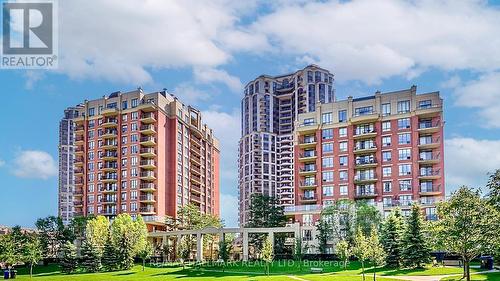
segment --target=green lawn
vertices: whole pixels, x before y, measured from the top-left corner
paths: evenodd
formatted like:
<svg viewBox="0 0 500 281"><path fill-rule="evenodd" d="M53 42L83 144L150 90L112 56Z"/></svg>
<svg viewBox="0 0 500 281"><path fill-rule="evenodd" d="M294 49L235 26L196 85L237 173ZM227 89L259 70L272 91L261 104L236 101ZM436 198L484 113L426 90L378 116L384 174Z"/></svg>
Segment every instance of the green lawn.
<svg viewBox="0 0 500 281"><path fill-rule="evenodd" d="M122 271L105 273L85 274L62 274L59 270L57 266L49 266L45 267L37 267L32 281L86 281L90 280L94 281L111 281L115 280L124 281L135 281L158 280L166 281L175 280L197 280L201 281L212 280L218 280L227 281L231 280L240 281L261 281L265 280L272 281L290 281L297 280L287 276L292 274L285 272L282 274L275 274L268 276L260 274L248 274L223 272L202 271L194 269L182 269L182 267L175 267L155 268L149 267L143 272L141 266L135 266L131 271ZM328 274L328 280L337 281L362 281L361 276L338 275ZM309 281L324 280L326 274L304 274L299 277ZM23 268L19 268L18 280L30 280L27 270ZM380 278L376 280L385 281L390 281L394 279Z"/></svg>

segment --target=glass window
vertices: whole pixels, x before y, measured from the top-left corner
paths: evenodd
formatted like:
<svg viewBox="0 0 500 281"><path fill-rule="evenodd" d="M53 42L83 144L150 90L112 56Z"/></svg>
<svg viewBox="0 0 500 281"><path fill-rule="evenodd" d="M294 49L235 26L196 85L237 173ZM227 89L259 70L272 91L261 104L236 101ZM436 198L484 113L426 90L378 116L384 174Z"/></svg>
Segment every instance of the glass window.
<svg viewBox="0 0 500 281"><path fill-rule="evenodd" d="M127 109L128 104L127 101L122 101L122 108L120 109L124 110Z"/></svg>
<svg viewBox="0 0 500 281"><path fill-rule="evenodd" d="M400 149L399 152L399 160L410 160L411 158L411 149Z"/></svg>
<svg viewBox="0 0 500 281"><path fill-rule="evenodd" d="M323 158L322 159L322 167L325 168L332 168L333 166L333 157L325 157Z"/></svg>
<svg viewBox="0 0 500 281"><path fill-rule="evenodd" d="M333 152L333 143L324 143L323 142L322 147L323 152Z"/></svg>
<svg viewBox="0 0 500 281"><path fill-rule="evenodd" d="M326 196L333 196L333 186L323 186L323 195Z"/></svg>
<svg viewBox="0 0 500 281"><path fill-rule="evenodd" d="M402 176L411 175L411 164L400 164L399 167L399 176Z"/></svg>
<svg viewBox="0 0 500 281"><path fill-rule="evenodd" d="M392 160L391 157L391 151L383 151L382 154L382 160L383 162L387 162Z"/></svg>
<svg viewBox="0 0 500 281"><path fill-rule="evenodd" d="M333 180L333 171L324 171L326 172L322 172L322 181L325 182L332 182Z"/></svg>
<svg viewBox="0 0 500 281"><path fill-rule="evenodd" d="M346 137L347 135L347 128L345 127L341 127L343 128L339 128L339 137Z"/></svg>
<svg viewBox="0 0 500 281"><path fill-rule="evenodd" d="M410 133L406 133L404 134L399 134L398 137L398 143L401 144L410 144L411 142L411 135Z"/></svg>
<svg viewBox="0 0 500 281"><path fill-rule="evenodd" d="M95 114L95 108L89 108L88 111L88 116L94 116Z"/></svg>
<svg viewBox="0 0 500 281"><path fill-rule="evenodd" d="M391 122L389 121L385 121L383 122L382 123L382 131L390 131L391 129Z"/></svg>
<svg viewBox="0 0 500 281"><path fill-rule="evenodd" d="M392 172L392 168L390 167L383 167L382 170L383 173L383 177L390 177Z"/></svg>
<svg viewBox="0 0 500 281"><path fill-rule="evenodd" d="M383 137L382 138L382 146L387 147L385 146L390 146L391 144L391 137L389 136L385 136Z"/></svg>
<svg viewBox="0 0 500 281"><path fill-rule="evenodd" d="M348 186L346 185L340 185L339 187L340 195L348 195Z"/></svg>
<svg viewBox="0 0 500 281"><path fill-rule="evenodd" d="M367 106L365 107L355 108L355 116L359 116L363 115L372 114L373 112L373 106Z"/></svg>
<svg viewBox="0 0 500 281"><path fill-rule="evenodd" d="M134 99L132 99L131 103L131 107L134 108L138 106L138 99L136 98Z"/></svg>
<svg viewBox="0 0 500 281"><path fill-rule="evenodd" d="M333 137L333 129L323 129L322 132L322 139L332 139Z"/></svg>
<svg viewBox="0 0 500 281"><path fill-rule="evenodd" d="M400 118L402 119L398 119L398 129L406 129L410 128L410 118Z"/></svg>
<svg viewBox="0 0 500 281"><path fill-rule="evenodd" d="M331 124L332 122L332 113L330 112L328 113L323 113L322 116L322 123L325 124Z"/></svg>
<svg viewBox="0 0 500 281"><path fill-rule="evenodd" d="M398 109L398 113L406 113L410 112L410 101L408 100L406 101L399 101L397 105Z"/></svg>
<svg viewBox="0 0 500 281"><path fill-rule="evenodd" d="M339 122L347 122L347 110L339 110L338 113Z"/></svg>
<svg viewBox="0 0 500 281"><path fill-rule="evenodd" d="M389 103L384 103L386 104L382 104L381 107L382 114L383 116L387 116L391 114L391 104Z"/></svg>
<svg viewBox="0 0 500 281"><path fill-rule="evenodd" d="M342 181L347 181L348 179L348 172L346 171L339 171L339 180Z"/></svg>
<svg viewBox="0 0 500 281"><path fill-rule="evenodd" d="M344 152L346 152L348 150L347 145L348 143L344 141L345 142L340 142L339 145L339 151Z"/></svg>
<svg viewBox="0 0 500 281"><path fill-rule="evenodd" d="M347 156L340 156L339 158L339 162L340 166L347 166L348 158Z"/></svg>
<svg viewBox="0 0 500 281"><path fill-rule="evenodd" d="M400 191L410 191L411 189L411 180L407 179L409 180L403 180L399 181L399 185Z"/></svg>
<svg viewBox="0 0 500 281"><path fill-rule="evenodd" d="M392 182L388 181L384 181L386 182L383 182L383 192L386 193L391 192L392 190Z"/></svg>
<svg viewBox="0 0 500 281"><path fill-rule="evenodd" d="M420 109L431 108L432 106L432 101L430 100L422 100L424 101L419 101L419 107Z"/></svg>

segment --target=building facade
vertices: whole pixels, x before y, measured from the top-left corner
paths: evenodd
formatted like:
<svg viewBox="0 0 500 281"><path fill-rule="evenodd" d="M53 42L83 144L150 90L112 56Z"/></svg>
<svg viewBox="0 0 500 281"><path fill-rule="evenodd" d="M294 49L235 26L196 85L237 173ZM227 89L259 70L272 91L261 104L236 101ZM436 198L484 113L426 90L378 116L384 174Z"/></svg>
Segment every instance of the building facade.
<svg viewBox="0 0 500 281"><path fill-rule="evenodd" d="M74 167L73 216L103 215L112 218L121 213L128 213L134 216L140 214L149 226L149 230L158 229L164 224L165 216L175 217L179 208L190 203L199 207L201 212L219 216L219 143L212 130L202 123L201 113L194 108L183 104L175 97L165 91L146 94L140 89L126 93L116 92L97 100L86 101L76 108L76 114L72 120L74 124Z"/></svg>
<svg viewBox="0 0 500 281"><path fill-rule="evenodd" d="M264 194L276 197L282 206L294 206L296 202L296 194L294 188L294 143L295 123L299 114L315 111L321 104L334 102L333 76L329 71L312 64L303 69L290 74L275 76L262 75L247 84L244 90L244 96L241 103L241 126L242 130L239 145L239 222L242 227L248 222L248 212L251 194Z"/></svg>
<svg viewBox="0 0 500 281"><path fill-rule="evenodd" d="M295 138L295 160L297 168L295 172L295 189L296 205L285 207L285 212L293 222L298 222L302 225L313 226L319 218L322 208L340 199L363 200L375 206L386 215L395 207L401 208L404 215L409 213L412 202L419 202L427 219L431 220L436 219L436 203L445 197L443 135L443 102L438 92L417 94L414 86L407 90L385 93L378 92L372 96L360 98L351 98L331 103L317 105L316 111L299 115L296 123Z"/></svg>
<svg viewBox="0 0 500 281"><path fill-rule="evenodd" d="M59 125L59 174L58 207L58 215L62 220L64 224L68 224L72 220L74 211L73 206L74 174L74 158L75 150L74 143L75 139L74 128L75 124L72 119L77 116L77 112L76 108L69 108L64 111L64 116Z"/></svg>

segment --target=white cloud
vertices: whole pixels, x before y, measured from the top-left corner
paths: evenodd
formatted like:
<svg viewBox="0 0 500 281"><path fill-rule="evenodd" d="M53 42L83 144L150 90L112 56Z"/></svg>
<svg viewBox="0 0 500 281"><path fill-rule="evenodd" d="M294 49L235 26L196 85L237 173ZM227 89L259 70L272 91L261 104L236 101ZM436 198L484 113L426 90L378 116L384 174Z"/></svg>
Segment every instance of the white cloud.
<svg viewBox="0 0 500 281"><path fill-rule="evenodd" d="M494 128L500 128L500 81L500 71L483 75L476 80L471 81L455 89L456 99L456 105L464 107L475 108L479 109L479 115L483 118L485 122L477 122L485 127Z"/></svg>
<svg viewBox="0 0 500 281"><path fill-rule="evenodd" d="M138 5L136 1L130 0L89 1L79 0L75 1L61 1L59 9L61 17L59 21L60 35L60 70L75 79L93 78L139 84L153 82L149 70L154 69L200 66L205 67L213 67L226 63L232 55L219 45L219 38L233 31L239 16L252 6L227 0L207 1L192 1L188 0L170 1L151 0Z"/></svg>
<svg viewBox="0 0 500 281"><path fill-rule="evenodd" d="M240 93L242 89L242 84L239 78L233 76L226 72L227 71L212 68L208 68L204 67L205 68L194 68L194 75L197 82L204 83L212 83L216 82L221 83L227 86L232 92Z"/></svg>
<svg viewBox="0 0 500 281"><path fill-rule="evenodd" d="M20 152L16 157L13 162L12 172L15 176L23 178L32 178L47 179L50 177L57 175L58 169L55 161L50 154L46 153L48 152L33 150L26 150Z"/></svg>
<svg viewBox="0 0 500 281"><path fill-rule="evenodd" d="M500 10L487 5L487 1L422 1L361 0L357 1L332 1L308 2L304 4L278 6L273 12L261 17L252 25L253 33L266 35L270 43L282 53L300 56L306 55L313 58L323 66L332 70L340 80L361 80L368 83L377 83L382 79L397 75L403 75L409 78L415 77L421 71L432 67L444 70L469 69L480 71L491 71L500 68L500 37L491 35L500 33Z"/></svg>
<svg viewBox="0 0 500 281"><path fill-rule="evenodd" d="M0 167L6 166L5 165L5 161L4 161L0 159Z"/></svg>
<svg viewBox="0 0 500 281"><path fill-rule="evenodd" d="M234 227L238 226L238 214L237 210L238 206L238 200L237 196L222 193L221 192L220 197L221 217L224 221L226 227Z"/></svg>
<svg viewBox="0 0 500 281"><path fill-rule="evenodd" d="M29 90L32 90L34 86L39 80L43 79L45 75L44 76L45 73L40 71L41 70L29 70L23 73L26 79L25 84L25 88Z"/></svg>
<svg viewBox="0 0 500 281"><path fill-rule="evenodd" d="M173 94L177 97L184 103L192 105L196 105L200 102L207 101L211 98L210 94L204 91L198 89L194 87L188 83L182 83L178 85L177 85L173 91Z"/></svg>
<svg viewBox="0 0 500 281"><path fill-rule="evenodd" d="M484 187L487 181L488 173L500 168L500 154L497 152L500 151L500 140L481 140L470 138L465 138L457 137L445 141L445 162L446 184L449 193L462 185L467 185L471 187Z"/></svg>

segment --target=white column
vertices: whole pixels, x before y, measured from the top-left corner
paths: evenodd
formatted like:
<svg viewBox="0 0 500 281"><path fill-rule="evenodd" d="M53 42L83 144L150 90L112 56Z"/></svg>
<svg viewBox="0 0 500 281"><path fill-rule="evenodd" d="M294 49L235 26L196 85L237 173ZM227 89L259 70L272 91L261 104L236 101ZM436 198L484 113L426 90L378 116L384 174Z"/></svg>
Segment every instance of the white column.
<svg viewBox="0 0 500 281"><path fill-rule="evenodd" d="M245 231L243 233L243 261L248 261L248 233L249 232Z"/></svg>
<svg viewBox="0 0 500 281"><path fill-rule="evenodd" d="M200 231L199 233L195 234L197 235L197 261L199 262L203 261L203 236Z"/></svg>

